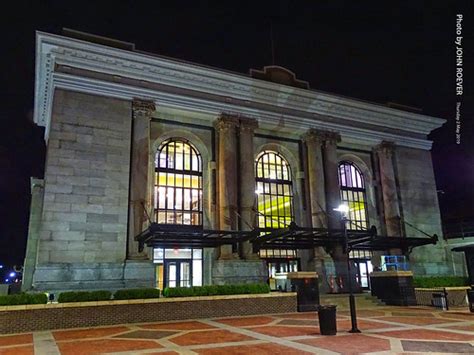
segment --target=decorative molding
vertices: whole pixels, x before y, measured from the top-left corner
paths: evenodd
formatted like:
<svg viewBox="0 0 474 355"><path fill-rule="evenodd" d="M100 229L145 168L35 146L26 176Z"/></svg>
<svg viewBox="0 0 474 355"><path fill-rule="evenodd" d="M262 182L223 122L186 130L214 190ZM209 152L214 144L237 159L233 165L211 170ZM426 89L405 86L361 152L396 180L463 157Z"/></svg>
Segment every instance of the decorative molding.
<svg viewBox="0 0 474 355"><path fill-rule="evenodd" d="M332 131L328 131L315 129L310 129L302 136L302 140L308 142L314 142L320 145L325 144L325 145L334 144L341 142L341 137L340 133Z"/></svg>
<svg viewBox="0 0 474 355"><path fill-rule="evenodd" d="M152 101L143 100L135 98L132 102L132 106L133 114L136 115L143 115L151 117L152 114L156 109L155 103Z"/></svg>
<svg viewBox="0 0 474 355"><path fill-rule="evenodd" d="M265 126L270 127L278 125L283 115L274 112L251 107L246 107L227 102L221 102L182 96L140 87L134 87L119 83L106 82L96 79L80 77L62 73L54 73L55 87L68 90L127 100L131 100L135 97L155 97L155 102L162 107L178 108L207 114L216 117L222 112L235 115L242 114L257 119L261 127ZM371 147L377 145L383 140L391 140L402 146L427 150L431 149L432 142L428 140L399 135L362 128L345 126L329 122L318 121L301 116L285 115L285 127L290 131L296 132L306 130L310 127L317 127L340 132L343 141L350 143L362 143Z"/></svg>
<svg viewBox="0 0 474 355"><path fill-rule="evenodd" d="M234 129L239 126L240 122L239 118L235 116L226 114L221 114L217 119L214 124L215 128L219 131L226 131L230 129Z"/></svg>
<svg viewBox="0 0 474 355"><path fill-rule="evenodd" d="M257 129L259 125L258 126L258 121L254 119L245 117L241 117L240 119L239 132L241 133L246 132L253 133L255 129Z"/></svg>
<svg viewBox="0 0 474 355"><path fill-rule="evenodd" d="M396 147L394 142L384 141L382 141L379 145L375 147L375 151L380 155L382 155L386 158L388 159L392 159L393 154L395 151L395 147Z"/></svg>
<svg viewBox="0 0 474 355"><path fill-rule="evenodd" d="M305 89L309 89L309 82L297 79L295 73L286 68L279 66L273 65L271 66L265 66L262 70L250 69L249 73L252 78L259 79L281 84L300 88Z"/></svg>
<svg viewBox="0 0 474 355"><path fill-rule="evenodd" d="M190 107L207 112L217 112L239 113L271 125L278 125L284 111L293 110L299 114L284 114L286 124L304 129L315 127L341 132L342 138L357 139L361 137L364 142L373 142L378 143L383 139L393 140L398 144L430 150L431 142L423 139L407 137L402 134L394 134L358 127L362 124L394 129L421 135L426 135L443 124L445 120L318 92L262 81L233 73L143 53L123 50L55 35L37 32L37 50L35 100L35 121L39 124L48 127L50 118L52 97L55 87L67 88L83 92L130 99L138 97L161 103L164 95L169 106L174 101L173 107ZM189 90L206 95L209 99L174 94L163 89L157 90L71 75L64 73L53 72L54 64L127 78ZM345 124L333 122L335 118L346 121Z"/></svg>
<svg viewBox="0 0 474 355"><path fill-rule="evenodd" d="M340 133L336 132L324 131L323 133L323 137L326 144L327 145L332 144L337 145L337 143L341 142L341 137Z"/></svg>

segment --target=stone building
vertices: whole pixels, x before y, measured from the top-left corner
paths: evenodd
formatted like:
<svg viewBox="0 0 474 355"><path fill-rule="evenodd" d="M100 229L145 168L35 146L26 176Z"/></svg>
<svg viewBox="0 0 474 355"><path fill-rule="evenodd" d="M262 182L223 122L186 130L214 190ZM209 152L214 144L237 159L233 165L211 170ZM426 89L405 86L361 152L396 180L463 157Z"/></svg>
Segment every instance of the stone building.
<svg viewBox="0 0 474 355"><path fill-rule="evenodd" d="M137 51L132 44L71 32L68 37L37 32L35 96L35 122L46 128L47 155L44 180L33 180L31 216L23 288L39 290L182 286L270 280L273 288L275 273L296 270L317 270L327 281L343 257L338 249L255 249L250 242L216 247L188 247L184 244L164 248L157 246L140 251L135 237L153 222L175 225L193 225L207 230L248 231L257 228L284 228L294 221L300 227L339 228L340 216L332 210L344 201L350 208L347 224L348 230L366 230L373 224L381 234L396 238L420 235L420 231L441 236L440 218L428 134L443 124L445 120L312 90L309 85L284 68L273 66L251 71L249 75L235 73ZM442 241L435 245L417 248L408 257L415 274L452 274L454 265L463 259L454 260ZM358 269L360 286L367 287L367 274L373 266L380 266L380 253L361 251L350 254Z"/></svg>

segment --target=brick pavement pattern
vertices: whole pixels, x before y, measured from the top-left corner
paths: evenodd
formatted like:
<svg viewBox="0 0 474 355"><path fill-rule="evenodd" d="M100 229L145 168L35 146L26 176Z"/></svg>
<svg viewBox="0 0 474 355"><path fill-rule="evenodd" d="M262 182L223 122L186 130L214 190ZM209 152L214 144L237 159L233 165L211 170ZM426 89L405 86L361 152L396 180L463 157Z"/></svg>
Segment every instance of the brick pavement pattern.
<svg viewBox="0 0 474 355"><path fill-rule="evenodd" d="M350 324L349 314L344 311L339 312L337 318L338 332L336 336L320 336L316 313L295 313L206 319L155 323L127 324L116 326L35 332L0 336L0 354L104 354L108 353L119 354L284 354L411 354L431 352L436 353L474 353L474 315L464 310L455 310L447 312L419 307L379 307L375 310L361 310L358 317L361 334L349 334Z"/></svg>

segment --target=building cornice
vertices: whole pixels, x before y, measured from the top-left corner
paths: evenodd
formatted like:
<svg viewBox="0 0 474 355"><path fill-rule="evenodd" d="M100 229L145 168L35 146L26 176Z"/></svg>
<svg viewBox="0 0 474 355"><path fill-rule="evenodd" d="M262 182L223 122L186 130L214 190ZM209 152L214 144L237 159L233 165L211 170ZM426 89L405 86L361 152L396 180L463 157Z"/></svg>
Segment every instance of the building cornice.
<svg viewBox="0 0 474 355"><path fill-rule="evenodd" d="M284 114L286 124L307 128L313 127L326 129L340 132L343 138L354 139L361 138L365 141L371 137L380 137L373 142L378 144L382 140L391 140L400 145L429 149L432 142L419 138L410 138L403 134L380 133L376 129L358 128L358 126L368 125L404 131L417 135L425 136L443 124L445 120L322 93L267 82L228 72L141 53L123 50L60 36L37 32L35 106L35 121L48 129L54 88L64 88L89 93L131 99L138 97L152 100L163 106L163 100L173 107L188 107L209 112L223 112L239 113L258 120L269 125L277 125L282 115L278 110L291 110L302 115ZM116 77L128 78L166 86L190 90L207 95L209 99L179 95L158 90L55 72L56 64L110 75ZM335 123L335 119L347 121L348 124ZM232 104L233 101L244 102L245 106ZM211 98L226 98L225 103ZM271 110L263 109L261 105L272 108Z"/></svg>

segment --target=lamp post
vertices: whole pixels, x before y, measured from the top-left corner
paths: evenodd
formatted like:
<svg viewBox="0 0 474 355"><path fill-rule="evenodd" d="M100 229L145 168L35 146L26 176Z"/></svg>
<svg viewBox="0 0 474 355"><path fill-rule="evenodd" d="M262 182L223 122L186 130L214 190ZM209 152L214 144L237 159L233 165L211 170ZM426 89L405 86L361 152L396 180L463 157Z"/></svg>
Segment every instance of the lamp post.
<svg viewBox="0 0 474 355"><path fill-rule="evenodd" d="M357 320L355 298L353 292L352 276L351 269L351 265L349 257L348 232L347 234L347 212L349 212L349 205L342 204L337 208L333 210L337 211L341 213L341 221L343 230L344 240L344 249L346 254L347 266L348 278L349 296L349 300L351 320L351 330L349 330L349 333L361 333L357 326Z"/></svg>

